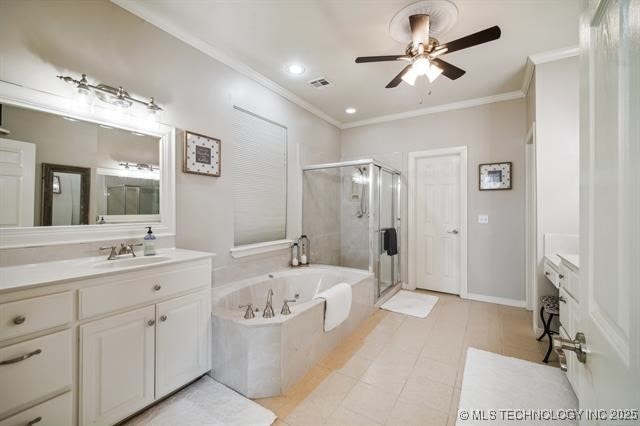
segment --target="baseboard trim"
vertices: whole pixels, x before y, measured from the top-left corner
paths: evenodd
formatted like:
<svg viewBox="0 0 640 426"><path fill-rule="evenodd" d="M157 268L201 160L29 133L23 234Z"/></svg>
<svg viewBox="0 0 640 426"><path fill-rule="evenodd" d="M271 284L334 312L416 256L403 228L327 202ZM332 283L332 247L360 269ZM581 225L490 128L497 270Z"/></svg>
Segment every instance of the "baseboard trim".
<svg viewBox="0 0 640 426"><path fill-rule="evenodd" d="M522 308L526 308L526 302L523 300L519 300L503 298L491 296L483 295L479 294L467 293L467 295L463 298L479 301L510 306Z"/></svg>

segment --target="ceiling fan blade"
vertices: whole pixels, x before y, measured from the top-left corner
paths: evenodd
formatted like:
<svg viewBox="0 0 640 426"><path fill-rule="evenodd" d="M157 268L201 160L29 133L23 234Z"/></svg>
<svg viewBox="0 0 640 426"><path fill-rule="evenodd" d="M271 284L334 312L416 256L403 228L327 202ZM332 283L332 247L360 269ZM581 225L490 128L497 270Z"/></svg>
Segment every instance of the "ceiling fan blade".
<svg viewBox="0 0 640 426"><path fill-rule="evenodd" d="M429 15L423 14L416 14L409 17L413 45L416 49L420 43L428 43L429 37L429 28L430 20Z"/></svg>
<svg viewBox="0 0 640 426"><path fill-rule="evenodd" d="M462 76L467 72L453 65L438 58L431 59L431 63L437 66L444 71L441 73L446 77L452 80L456 80Z"/></svg>
<svg viewBox="0 0 640 426"><path fill-rule="evenodd" d="M386 56L376 56L360 57L356 58L355 62L357 63L380 62L389 61L393 61L401 59L409 59L409 57L405 55L388 55Z"/></svg>
<svg viewBox="0 0 640 426"><path fill-rule="evenodd" d="M384 87L387 88L394 88L398 86L402 80L402 77L410 70L413 65L414 64L409 64L393 79Z"/></svg>
<svg viewBox="0 0 640 426"><path fill-rule="evenodd" d="M444 53L447 54L460 50L495 40L500 38L501 34L501 30L498 26L494 26L478 32L477 32L453 41L437 46L433 53L445 48L448 50Z"/></svg>

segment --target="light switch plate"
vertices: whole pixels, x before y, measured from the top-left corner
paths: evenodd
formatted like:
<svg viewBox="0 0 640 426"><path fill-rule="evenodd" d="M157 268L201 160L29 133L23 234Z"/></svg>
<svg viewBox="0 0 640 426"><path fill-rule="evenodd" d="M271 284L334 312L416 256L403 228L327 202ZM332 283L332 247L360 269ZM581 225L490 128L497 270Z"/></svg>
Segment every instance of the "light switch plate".
<svg viewBox="0 0 640 426"><path fill-rule="evenodd" d="M478 215L478 223L483 224L487 224L489 222L489 218L488 215Z"/></svg>

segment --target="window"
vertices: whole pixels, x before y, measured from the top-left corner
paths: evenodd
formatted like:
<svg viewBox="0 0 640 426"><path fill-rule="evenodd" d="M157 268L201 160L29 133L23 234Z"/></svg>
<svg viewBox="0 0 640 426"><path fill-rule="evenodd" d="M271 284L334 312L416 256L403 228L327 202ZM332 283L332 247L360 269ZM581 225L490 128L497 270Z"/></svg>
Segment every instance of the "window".
<svg viewBox="0 0 640 426"><path fill-rule="evenodd" d="M235 106L234 108L232 159L233 198L234 204L234 245L236 246L281 240L286 239L287 183L287 129L284 127Z"/></svg>

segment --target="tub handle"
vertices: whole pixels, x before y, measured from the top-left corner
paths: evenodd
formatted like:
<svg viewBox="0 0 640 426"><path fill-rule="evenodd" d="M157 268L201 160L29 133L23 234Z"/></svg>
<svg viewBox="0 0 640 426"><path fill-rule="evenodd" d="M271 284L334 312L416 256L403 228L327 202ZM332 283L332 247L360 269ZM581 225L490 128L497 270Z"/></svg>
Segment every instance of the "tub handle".
<svg viewBox="0 0 640 426"><path fill-rule="evenodd" d="M296 299L287 299L289 300L284 300L283 306L281 312L282 315L287 315L291 314L290 306L287 304L296 302Z"/></svg>
<svg viewBox="0 0 640 426"><path fill-rule="evenodd" d="M251 303L244 305L240 305L239 308L246 308L245 314L244 315L244 319L251 319L255 317L255 315L253 311L252 304Z"/></svg>

